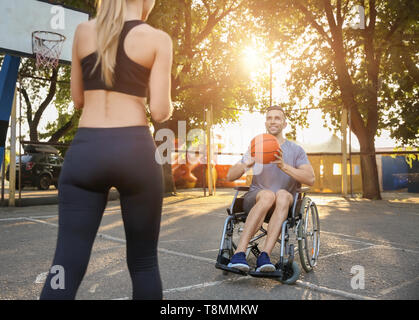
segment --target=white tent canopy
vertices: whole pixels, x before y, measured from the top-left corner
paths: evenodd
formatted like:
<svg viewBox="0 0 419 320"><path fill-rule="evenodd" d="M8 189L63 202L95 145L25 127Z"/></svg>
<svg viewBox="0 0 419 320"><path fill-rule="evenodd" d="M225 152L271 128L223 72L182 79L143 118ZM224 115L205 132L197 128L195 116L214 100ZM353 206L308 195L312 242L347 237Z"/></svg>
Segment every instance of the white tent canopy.
<svg viewBox="0 0 419 320"><path fill-rule="evenodd" d="M341 153L341 147L342 141L339 137L334 134L327 141L317 144L310 144L304 143L297 141L293 141L296 143L301 146L302 146L306 153ZM352 152L359 152L359 148L355 148L352 144ZM349 149L349 143L348 145L348 151Z"/></svg>

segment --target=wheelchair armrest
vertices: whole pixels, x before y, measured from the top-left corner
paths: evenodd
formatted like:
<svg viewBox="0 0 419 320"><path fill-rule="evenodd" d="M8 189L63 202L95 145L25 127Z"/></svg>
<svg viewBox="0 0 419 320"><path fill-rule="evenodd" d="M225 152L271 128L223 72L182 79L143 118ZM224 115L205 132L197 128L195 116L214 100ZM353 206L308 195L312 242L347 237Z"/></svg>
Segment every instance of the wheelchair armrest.
<svg viewBox="0 0 419 320"><path fill-rule="evenodd" d="M301 193L305 193L309 191L310 189L310 187L301 187L297 189L296 192Z"/></svg>
<svg viewBox="0 0 419 320"><path fill-rule="evenodd" d="M234 187L235 190L240 191L249 191L250 187L240 186L238 187Z"/></svg>

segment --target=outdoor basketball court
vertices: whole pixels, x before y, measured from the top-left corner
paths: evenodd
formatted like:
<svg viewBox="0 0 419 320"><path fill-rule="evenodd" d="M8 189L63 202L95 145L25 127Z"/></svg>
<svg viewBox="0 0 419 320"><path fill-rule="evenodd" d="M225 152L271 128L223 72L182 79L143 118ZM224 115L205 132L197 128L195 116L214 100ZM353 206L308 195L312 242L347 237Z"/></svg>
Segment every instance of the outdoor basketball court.
<svg viewBox="0 0 419 320"><path fill-rule="evenodd" d="M164 290L164 299L175 300L254 300L305 299L313 300L336 299L419 299L419 240L417 232L419 225L419 199L408 194L382 194L388 200L374 201L356 199L348 201L338 196L312 195L319 208L321 223L321 241L319 264L311 274L302 272L300 279L295 285L284 285L275 280L246 277L232 274L226 275L214 267L227 208L234 192L227 189L217 191L217 196L202 198L202 191L189 191L165 199L159 245L159 261ZM0 284L1 288L0 299L38 299L47 272L54 252L57 233L57 205L36 207L16 208L2 208L0 216ZM125 238L118 200L108 203L93 249L88 269L76 299L129 299L131 295L131 285L125 259ZM353 289L351 283L354 276L350 269L362 267L364 271L364 289ZM280 255L276 248L272 259Z"/></svg>
<svg viewBox="0 0 419 320"><path fill-rule="evenodd" d="M178 196L165 198L164 203L159 244L159 264L164 289L163 294L165 300L267 300L410 299L419 299L419 199L417 194L383 194L384 201L358 199L347 200L339 196L311 195L319 210L321 231L319 264L311 274L303 272L295 285L283 285L278 280L256 278L232 274L224 275L215 266L226 210L232 201L233 189L219 189L214 197L202 197L202 190L181 191ZM22 0L16 1L0 0L0 10L5 13L0 21L0 53L6 54L0 75L0 165L3 160L10 119L11 160L17 155L18 128L16 110L23 105L16 88L21 88L19 69L22 57L35 59L38 68L54 69L58 63L70 64L74 31L78 24L89 19L88 13L60 6L55 6L46 1ZM38 299L53 258L58 230L58 205L0 208L0 300L34 300ZM76 298L83 300L125 300L131 298L131 284L125 258L125 237L119 201L109 201L93 249L88 269ZM16 180L15 161L11 161L11 186ZM275 263L279 256L278 246L271 255ZM25 190L25 195L31 198L31 191ZM249 263L255 264L254 258Z"/></svg>

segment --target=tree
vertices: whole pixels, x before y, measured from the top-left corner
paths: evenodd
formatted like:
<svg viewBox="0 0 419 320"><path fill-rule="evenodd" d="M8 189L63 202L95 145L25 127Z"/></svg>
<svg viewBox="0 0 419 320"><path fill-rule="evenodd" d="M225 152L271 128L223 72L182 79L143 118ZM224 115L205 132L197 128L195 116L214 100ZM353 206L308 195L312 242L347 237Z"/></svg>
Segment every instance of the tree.
<svg viewBox="0 0 419 320"><path fill-rule="evenodd" d="M187 129L202 126L205 108L212 108L215 122L234 121L238 118L237 106L244 106L251 109L257 107L261 103L257 92L266 88L266 83L262 84L250 83L248 76L244 75L240 59L242 52L243 44L255 35L251 32L258 28L254 21L250 20L246 13L247 0L236 1L228 0L205 0L199 1L181 0L179 1L158 1L149 21L150 24L165 31L172 37L174 45L174 60L172 72L172 90L171 94L175 108L172 118L164 124L153 123L156 131L162 128L168 128L177 133L178 122L183 120L187 121ZM170 165L165 165L165 172L166 192L174 191L174 184L172 178Z"/></svg>
<svg viewBox="0 0 419 320"><path fill-rule="evenodd" d="M390 129L392 136L404 143L417 143L419 137L418 124L418 47L417 43L419 2L405 0L383 1L368 0L355 1L349 0L290 0L278 1L258 0L253 2L252 8L254 16L263 16L265 25L271 29L278 46L288 50L282 50L280 55L282 59L292 61L291 71L287 82L290 99L294 105L298 105L311 92L310 103L321 107L324 113L331 115L333 127L339 128L342 109L351 113L351 128L360 142L363 196L370 199L381 199L380 195L374 143L376 137L384 127ZM365 25L357 24L351 26L351 22L362 21L365 16Z"/></svg>

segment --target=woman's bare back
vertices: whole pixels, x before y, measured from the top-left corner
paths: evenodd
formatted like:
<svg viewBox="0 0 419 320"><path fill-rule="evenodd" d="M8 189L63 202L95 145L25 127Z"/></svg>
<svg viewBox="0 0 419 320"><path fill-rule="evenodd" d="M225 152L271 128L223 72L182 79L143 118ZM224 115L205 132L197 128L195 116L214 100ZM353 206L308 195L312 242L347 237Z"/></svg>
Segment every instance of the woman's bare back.
<svg viewBox="0 0 419 320"><path fill-rule="evenodd" d="M79 127L122 127L143 125L147 125L147 120L145 106L146 102L146 98L133 96L117 92L101 90L94 90L90 91L84 91L84 102L82 115L79 123ZM129 31L124 43L124 50L128 57L136 63L141 65L152 70L158 44L156 44L156 33L162 32L155 29L146 24L142 24ZM95 19L79 25L75 52L79 61L90 54L96 51L96 40Z"/></svg>

